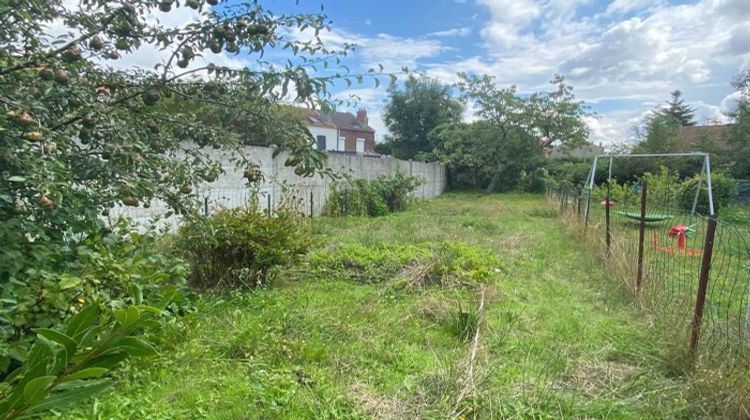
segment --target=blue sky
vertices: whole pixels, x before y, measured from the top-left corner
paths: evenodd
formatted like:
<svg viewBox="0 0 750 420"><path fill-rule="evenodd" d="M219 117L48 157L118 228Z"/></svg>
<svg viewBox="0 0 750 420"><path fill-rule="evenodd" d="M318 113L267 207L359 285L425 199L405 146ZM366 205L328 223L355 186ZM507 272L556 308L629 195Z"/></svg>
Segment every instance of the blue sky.
<svg viewBox="0 0 750 420"><path fill-rule="evenodd" d="M593 141L611 144L625 141L631 134L631 128L653 107L667 100L672 89L681 89L687 101L696 108L699 122L726 121L724 114L736 96L728 82L740 69L750 67L750 0L695 0L691 1L637 0L596 1L592 0L376 0L322 1L335 29L323 39L330 44L352 42L360 46L346 61L355 69L365 69L373 63L382 63L391 71L406 65L448 83L454 82L458 71L494 75L501 86L516 85L522 93L543 89L555 73L563 74L599 117L589 119ZM339 93L340 98L356 92L370 112L371 122L381 135L386 132L379 115L387 95L385 90L366 86ZM263 5L276 13L318 11L321 1L268 0Z"/></svg>
<svg viewBox="0 0 750 420"><path fill-rule="evenodd" d="M750 68L750 0L376 0L293 0L263 0L262 5L276 14L318 12L322 3L334 30L323 35L321 40L332 47L354 42L359 48L344 59L355 73L379 63L394 73L406 66L447 83L455 83L457 72L492 75L501 87L515 85L522 94L547 89L554 74L562 74L575 89L577 96L588 103L597 116L588 119L592 141L610 146L632 138L632 128L651 110L668 99L671 91L680 89L688 103L696 108L698 123L727 122L725 112L731 108L738 94L731 89L730 80L742 69ZM387 132L380 116L387 97L386 87L358 86L348 89L342 84L333 94L344 99L355 93L360 99L360 105L368 109L371 123L380 139ZM122 68L150 68L168 58L170 51L145 46L110 65ZM167 14L156 11L149 18L167 26L180 27L201 17L196 11L182 6ZM252 65L253 57L210 55L212 62L233 67ZM68 28L60 20L49 25L49 34L63 34ZM293 38L310 38L296 31L286 35ZM76 7L79 0L64 0L68 7ZM206 65L198 60L191 65Z"/></svg>

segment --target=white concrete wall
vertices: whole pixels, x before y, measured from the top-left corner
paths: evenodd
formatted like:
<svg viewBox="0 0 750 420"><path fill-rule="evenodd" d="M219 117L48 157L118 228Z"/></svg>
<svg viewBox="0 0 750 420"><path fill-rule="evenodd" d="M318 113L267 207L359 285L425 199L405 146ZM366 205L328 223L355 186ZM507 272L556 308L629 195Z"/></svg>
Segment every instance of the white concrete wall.
<svg viewBox="0 0 750 420"><path fill-rule="evenodd" d="M201 203L208 204L209 211L222 207L243 207L255 199L262 210L268 210L269 203L272 211L286 200L295 200L301 213L310 216L312 199L312 214L316 216L323 213L327 199L335 180L317 175L313 177L300 177L294 174L294 168L284 167L287 153L282 153L274 159L272 155L274 149L269 147L247 146L244 151L247 158L257 163L264 175L264 180L259 186L259 195L254 195L247 187L247 183L243 176L244 169L238 169L230 162L226 153L220 150L206 149L212 159L223 162L224 173L214 182L198 186L194 192ZM447 182L446 168L441 164L412 161L405 161L387 157L368 156L359 154L328 152L328 167L337 172L348 175L354 179L374 179L382 175L393 176L399 172L403 174L421 176L425 181L412 195L417 198L430 198L438 196L444 192ZM131 217L144 227L152 217L164 215L168 210L165 204L155 200L149 209L126 207L114 208L113 215L123 214ZM168 230L174 230L179 220L175 217L160 221L158 225Z"/></svg>

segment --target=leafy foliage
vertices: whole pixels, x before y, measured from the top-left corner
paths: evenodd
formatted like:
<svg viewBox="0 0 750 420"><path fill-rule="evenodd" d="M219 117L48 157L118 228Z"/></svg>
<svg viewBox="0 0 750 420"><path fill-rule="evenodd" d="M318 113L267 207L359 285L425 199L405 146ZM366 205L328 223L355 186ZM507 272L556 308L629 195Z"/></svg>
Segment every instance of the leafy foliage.
<svg viewBox="0 0 750 420"><path fill-rule="evenodd" d="M421 154L430 153L437 146L429 135L433 129L443 124L459 123L462 118L463 106L459 100L455 99L452 95L450 86L444 85L436 80L425 77L417 78L412 76L405 81L403 91L393 86L389 89L389 101L384 110L384 120L391 134L385 145L380 146L379 151L387 151L395 157L401 159L409 159L418 158Z"/></svg>
<svg viewBox="0 0 750 420"><path fill-rule="evenodd" d="M682 91L676 90L671 93L671 97L667 104L667 106L655 111L656 115L667 117L677 124L683 126L691 126L696 124L695 119L694 121L695 108L686 104L682 98Z"/></svg>
<svg viewBox="0 0 750 420"><path fill-rule="evenodd" d="M576 100L570 88L559 75L552 82L557 88L551 92L535 93L527 97L516 94L515 87L498 89L493 78L488 76L478 77L461 74L462 81L459 85L465 100L472 102L477 109L476 115L481 120L472 124L451 124L435 130L434 135L441 146L436 152L442 161L448 165L453 176L459 179L458 184L484 186L486 193L495 191L499 184L515 186L520 173L542 154L542 150L551 146L574 147L583 143L588 136L588 128L583 119L587 114L584 104Z"/></svg>
<svg viewBox="0 0 750 420"><path fill-rule="evenodd" d="M304 177L325 169L325 155L310 147L314 140L298 118L289 118L288 108L278 105L282 100L300 105L331 105L327 88L337 80L364 82L364 76L351 74L339 59L351 46L336 50L326 47L317 35L328 28L325 14L277 14L254 2L218 5L216 0L63 1L4 1L0 5L0 239L0 335L0 372L8 368L11 359L22 359L30 332L37 327L52 328L88 300L112 306L136 289L148 300L182 285L188 269L179 260L159 252L149 256L141 236L124 227L113 237L102 219L115 206L149 206L153 200L162 200L177 214L191 215L195 205L194 185L214 181L223 168L204 151L214 147L231 154L234 164L254 172L241 146L256 139L243 138L250 130L291 155L285 164ZM125 69L124 57L148 50L156 51L164 58L152 68ZM190 9L194 19L167 26L153 17L169 15L179 8ZM230 56L242 53L246 67L228 67ZM276 66L262 58L269 52L289 60ZM63 24L66 32L58 37L48 33L50 24ZM382 68L366 73L369 81L382 76ZM309 41L293 35L300 31L311 37ZM237 129L236 115L242 115L241 129Z"/></svg>
<svg viewBox="0 0 750 420"><path fill-rule="evenodd" d="M691 210L695 197L696 190L700 180L701 188L696 209L697 212L704 215L709 215L710 213L708 198L707 180L705 176L701 177L697 175L684 181L680 187L679 192L679 204L682 209L687 210ZM716 212L730 204L735 192L736 182L729 176L722 173L714 173L711 178L714 204L714 208Z"/></svg>
<svg viewBox="0 0 750 420"><path fill-rule="evenodd" d="M306 252L311 244L307 229L296 212L288 208L279 208L271 218L253 207L221 210L212 215L195 217L182 226L177 234L176 246L182 252L192 268L192 284L202 288L231 288L260 286L269 280L277 268L293 262Z"/></svg>
<svg viewBox="0 0 750 420"><path fill-rule="evenodd" d="M102 310L100 306L95 304L84 307L68 321L64 329L37 328L35 341L24 358L23 364L4 378L0 385L0 415L8 419L40 414L50 410L59 410L89 398L107 389L112 384L106 377L110 370L129 357L143 357L157 355L156 351L151 344L137 337L142 330L154 321L156 315L160 314L169 300L165 299L161 308L150 307L138 304L121 306L112 312Z"/></svg>
<svg viewBox="0 0 750 420"><path fill-rule="evenodd" d="M0 254L0 274L11 280L3 285L3 297L0 301L0 372L7 370L13 360L22 360L27 350L34 328L53 328L88 302L114 307L127 302L132 304L143 301L155 304L168 296L182 303L185 298L185 283L190 270L183 261L159 248L158 240L154 235L134 233L126 223L115 226L114 231L104 230L90 234L66 235L60 247L52 247L45 243L45 237L40 236L31 241L18 239L19 232L7 231L13 229L13 223L2 223L0 228L3 238L17 238L5 243Z"/></svg>
<svg viewBox="0 0 750 420"><path fill-rule="evenodd" d="M730 113L730 117L734 118L734 124L730 132L730 137L729 142L733 149L733 164L731 170L734 177L740 179L750 179L750 159L742 158L750 155L750 69L746 69L737 76L733 83L734 87L741 92L741 97L737 103L735 108Z"/></svg>
<svg viewBox="0 0 750 420"><path fill-rule="evenodd" d="M381 216L391 212L403 211L407 208L411 200L409 194L416 190L425 180L417 176L408 176L398 173L393 177L381 176L373 180L358 179L334 186L326 204L326 214L333 216Z"/></svg>

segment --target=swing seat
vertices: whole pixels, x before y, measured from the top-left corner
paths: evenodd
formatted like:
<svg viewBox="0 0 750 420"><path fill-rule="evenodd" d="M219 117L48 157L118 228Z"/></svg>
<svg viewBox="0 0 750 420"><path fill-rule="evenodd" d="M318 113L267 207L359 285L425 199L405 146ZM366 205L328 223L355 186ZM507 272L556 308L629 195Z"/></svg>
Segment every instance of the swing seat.
<svg viewBox="0 0 750 420"><path fill-rule="evenodd" d="M672 219L674 215L650 213L652 214L646 214L644 218L645 222L658 222ZM641 216L639 212L627 212L621 211L617 213L629 219L640 221Z"/></svg>

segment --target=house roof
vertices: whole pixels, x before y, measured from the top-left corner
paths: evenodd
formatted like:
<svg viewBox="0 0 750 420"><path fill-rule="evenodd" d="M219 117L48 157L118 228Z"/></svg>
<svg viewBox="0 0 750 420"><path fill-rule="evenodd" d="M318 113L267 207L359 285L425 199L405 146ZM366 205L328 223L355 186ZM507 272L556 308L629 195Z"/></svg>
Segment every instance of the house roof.
<svg viewBox="0 0 750 420"><path fill-rule="evenodd" d="M335 112L327 115L332 123L340 129L354 131L369 132L373 133L376 131L368 125L360 122L357 119L353 114L344 112Z"/></svg>
<svg viewBox="0 0 750 420"><path fill-rule="evenodd" d="M318 127L340 129L354 131L375 133L374 129L368 125L361 123L352 113L343 112L323 113L317 110L303 109L300 111L303 112L305 116L305 124L309 126L314 126Z"/></svg>
<svg viewBox="0 0 750 420"><path fill-rule="evenodd" d="M729 149L728 138L731 125L725 125L717 124L715 125L691 126L683 126L679 128L677 151L682 152L692 151L700 147L701 141L705 139L710 141L719 149L725 150Z"/></svg>
<svg viewBox="0 0 750 420"><path fill-rule="evenodd" d="M314 110L304 109L303 112L305 115L305 124L309 126L313 126L318 127L335 129L339 128L331 122L327 116L322 114L318 111Z"/></svg>

